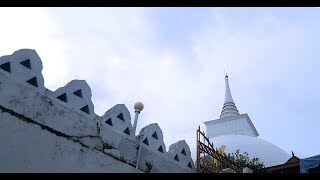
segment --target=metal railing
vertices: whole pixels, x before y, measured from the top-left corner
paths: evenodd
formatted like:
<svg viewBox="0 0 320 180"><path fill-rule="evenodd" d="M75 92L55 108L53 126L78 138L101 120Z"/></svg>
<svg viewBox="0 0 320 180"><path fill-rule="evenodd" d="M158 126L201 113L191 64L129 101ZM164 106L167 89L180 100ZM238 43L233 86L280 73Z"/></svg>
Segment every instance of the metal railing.
<svg viewBox="0 0 320 180"><path fill-rule="evenodd" d="M242 173L242 168L237 164L225 156L222 155L215 150L213 146L213 143L210 143L209 139L205 136L205 133L200 131L200 125L197 131L197 158L196 162L197 168L197 173L212 173L221 172L221 169L219 169L219 164L220 164L224 167L228 167L238 173ZM214 159L216 159L218 163L218 167L217 164L214 164ZM201 141L201 136L203 140L203 142L201 142ZM211 157L212 158L212 162L210 162Z"/></svg>

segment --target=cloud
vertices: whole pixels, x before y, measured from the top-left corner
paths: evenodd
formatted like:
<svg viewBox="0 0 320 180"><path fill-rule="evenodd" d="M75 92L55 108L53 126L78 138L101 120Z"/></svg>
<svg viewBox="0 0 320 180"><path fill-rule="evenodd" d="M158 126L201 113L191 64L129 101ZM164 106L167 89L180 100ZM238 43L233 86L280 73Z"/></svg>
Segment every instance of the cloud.
<svg viewBox="0 0 320 180"><path fill-rule="evenodd" d="M260 137L277 145L288 152L295 150L310 156L316 153L316 148L305 150L306 146L310 147L315 146L319 147L319 143L315 144L304 140L313 136L311 132L316 130L310 125L316 123L312 120L317 113L312 107L305 104L316 104L318 97L309 98L307 94L316 94L319 87L310 81L315 82L318 76L314 67L320 63L316 60L319 56L314 47L319 38L317 33L319 26L314 20L306 21L306 19L319 17L313 12L297 11L283 9L278 11L272 10L261 13L254 13L255 10L239 10L237 16L232 16L237 13L226 9L223 11L213 12L212 23L204 26L194 37L193 47L196 54L196 58L203 68L201 70L204 76L199 79L207 77L214 82L214 86L206 87L203 83L201 87L211 89L218 84L220 90L214 92L212 108L205 108L209 111L218 113L213 116L217 118L222 108L223 86L223 79L217 72L222 73L223 64L227 64L229 68L231 90L236 104L240 113L248 113L259 132ZM209 94L213 92L208 91L202 94ZM208 105L212 103L203 101ZM310 72L310 68L315 70ZM301 17L299 19L293 17Z"/></svg>
<svg viewBox="0 0 320 180"><path fill-rule="evenodd" d="M1 41L0 50L1 55L8 55L19 49L27 48L30 49L35 49L42 59L44 68L42 72L45 79L45 86L50 87L54 86L56 84L63 85L65 76L67 76L70 68L67 59L66 52L68 48L66 42L61 38L57 37L59 33L59 29L50 20L47 12L47 8L20 8L16 7L14 8L2 7L0 10L0 23L1 21L0 36Z"/></svg>
<svg viewBox="0 0 320 180"><path fill-rule="evenodd" d="M145 104L145 108L140 115L140 119L138 123L137 130L151 123L157 122L163 131L164 135L164 140L167 146L182 139L189 139L194 137L195 129L199 124L200 119L190 118L189 112L198 113L198 109L202 106L201 101L196 97L200 95L202 88L197 79L198 77L197 73L193 73L191 67L184 63L185 55L177 53L174 49L168 49L165 45L166 42L159 38L159 32L151 22L144 9L100 9L91 8L87 9L68 9L60 8L48 11L52 21L56 22L56 26L64 33L60 38L65 40L68 47L74 47L69 49L67 54L69 67L69 74L63 79L85 79L91 87L95 108L95 112L100 115L116 104L121 103L126 104L132 115L134 114L133 106L136 101L141 101ZM130 15L126 14L128 10Z"/></svg>

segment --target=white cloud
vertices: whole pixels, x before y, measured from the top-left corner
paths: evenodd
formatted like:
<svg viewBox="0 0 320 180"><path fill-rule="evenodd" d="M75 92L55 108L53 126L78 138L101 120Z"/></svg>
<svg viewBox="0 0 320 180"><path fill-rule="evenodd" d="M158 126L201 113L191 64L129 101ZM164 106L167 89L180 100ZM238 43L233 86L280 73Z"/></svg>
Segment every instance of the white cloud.
<svg viewBox="0 0 320 180"><path fill-rule="evenodd" d="M31 49L35 49L42 59L44 68L42 72L45 79L45 86L52 87L56 84L61 85L66 82L63 78L67 75L70 68L67 59L66 52L68 48L63 39L57 37L59 31L58 27L53 24L48 17L47 10L46 8L6 8L2 7L0 10L0 20L1 24L0 33L0 37L1 41L0 46L0 51L1 55L8 55L19 49L26 48Z"/></svg>
<svg viewBox="0 0 320 180"><path fill-rule="evenodd" d="M138 130L151 123L158 122L163 131L167 146L184 138L180 136L172 136L172 127L178 126L186 121L183 111L179 111L178 108L184 105L187 96L191 97L193 95L190 91L193 87L187 87L189 82L193 82L192 74L185 71L183 61L178 58L182 58L172 50L160 46L161 40L157 39L157 30L153 28L152 24L142 9L130 9L130 15L126 14L128 9L90 9L85 9L72 11L69 9L59 9L58 14L55 10L55 19L57 26L67 28L60 29L66 33L63 37L69 47L74 47L68 51L69 55L68 63L71 65L67 78L85 79L91 87L93 96L93 100L95 107L95 112L100 115L116 104L123 103L127 105L133 115L133 103L140 100L145 104L145 108L140 116L140 120L138 124ZM185 131L184 129L180 130L174 129L176 132ZM67 25L72 23L72 27ZM59 18L63 18L62 22Z"/></svg>
<svg viewBox="0 0 320 180"><path fill-rule="evenodd" d="M202 66L202 79L207 78L206 82L214 81L214 85L206 87L205 83L199 85L204 88L211 89L219 88L215 91L207 91L203 94L207 95L214 92L212 99L213 103L203 101L206 105L201 106L207 110L207 114L213 112L217 113L211 118L217 118L222 108L223 89L223 79L221 75L223 71L223 65L227 64L229 68L231 90L240 113L248 113L262 137L289 152L293 150L304 152L302 145L308 143L303 139L308 137L307 132L311 132L311 127L300 120L306 118L309 122L316 113L311 108L305 111L302 107L313 102L314 98L305 99L306 85L309 93L314 88L318 88L311 83L307 83L309 77L302 72L308 72L308 63L313 64L318 64L316 60L317 54L313 54L310 58L306 58L307 49L312 48L313 40L309 39L308 33L311 27L298 21L292 23L292 19L286 19L282 16L278 17L279 13L265 13L263 14L255 14L255 18L248 23L246 20L238 17L233 19L227 14L219 14L219 19L224 22L221 26L218 22L206 25L203 29L194 36L194 42L193 46L196 54L196 59ZM310 37L318 38L317 33L314 32ZM292 109L300 104L300 108L295 111ZM308 117L300 118L308 111ZM302 131L305 133L298 135L296 131ZM203 121L208 120L204 116L200 117ZM298 80L305 76L305 81ZM205 106L211 105L215 107L209 108ZM190 138L190 144L194 144ZM243 23L247 26L238 25ZM287 102L294 102L292 105ZM314 89L312 93L317 93ZM221 85L218 87L213 87L217 85ZM262 22L264 18L266 22ZM232 21L240 21L235 23ZM313 24L313 28L317 27ZM303 101L303 105L299 103Z"/></svg>

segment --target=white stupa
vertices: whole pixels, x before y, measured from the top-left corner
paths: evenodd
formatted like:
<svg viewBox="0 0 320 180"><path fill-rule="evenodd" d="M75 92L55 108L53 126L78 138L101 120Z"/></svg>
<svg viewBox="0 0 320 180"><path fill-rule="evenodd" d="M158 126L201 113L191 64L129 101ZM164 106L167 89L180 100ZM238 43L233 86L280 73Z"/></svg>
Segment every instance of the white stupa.
<svg viewBox="0 0 320 180"><path fill-rule="evenodd" d="M226 145L225 153L235 153L238 148L240 153L247 152L250 158L259 158L259 161L264 163L265 167L268 167L285 163L291 156L286 152L277 146L267 141L258 138L259 134L248 115L249 114L240 114L236 107L233 99L231 93L228 80L228 75L225 76L225 99L222 111L219 119L203 122L206 126L207 135L216 148L220 147L222 145Z"/></svg>

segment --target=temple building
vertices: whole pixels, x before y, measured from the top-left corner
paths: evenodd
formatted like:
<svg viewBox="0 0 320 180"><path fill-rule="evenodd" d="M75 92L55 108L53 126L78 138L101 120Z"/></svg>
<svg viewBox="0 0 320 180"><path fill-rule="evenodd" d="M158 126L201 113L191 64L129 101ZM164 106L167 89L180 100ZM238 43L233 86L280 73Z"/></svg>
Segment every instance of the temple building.
<svg viewBox="0 0 320 180"><path fill-rule="evenodd" d="M292 156L286 163L266 168L267 172L274 173L316 173L320 173L320 155L318 155L302 159L299 158L295 156L293 152L292 151Z"/></svg>
<svg viewBox="0 0 320 180"><path fill-rule="evenodd" d="M279 147L265 140L258 138L259 134L252 121L247 113L240 114L236 106L231 93L228 78L228 74L225 77L225 98L223 106L220 117L217 119L204 122L206 126L206 134L215 147L220 147L225 144L225 153L235 153L238 148L241 153L247 152L250 159L255 158L259 158L259 162L264 163L265 167L275 166L286 163L292 156Z"/></svg>

